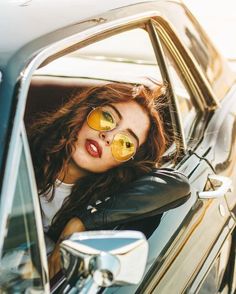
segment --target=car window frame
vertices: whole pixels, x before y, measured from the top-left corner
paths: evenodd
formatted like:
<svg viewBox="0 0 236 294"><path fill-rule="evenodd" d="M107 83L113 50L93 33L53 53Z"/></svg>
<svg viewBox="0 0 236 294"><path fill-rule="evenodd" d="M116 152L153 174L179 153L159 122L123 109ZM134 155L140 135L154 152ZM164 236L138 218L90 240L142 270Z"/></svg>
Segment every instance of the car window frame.
<svg viewBox="0 0 236 294"><path fill-rule="evenodd" d="M76 25L77 26L72 25L68 27L57 30L57 33L53 32L34 41L28 44L17 53L14 57L13 63L19 59L21 63L18 66L16 73L17 83L12 80L14 86L12 91L13 95L12 101L16 101L17 105L17 109L14 120L19 124L23 117L27 95L32 77L35 70L41 66L43 66L57 58L69 53L95 41L103 38L112 34L124 31L124 30L141 27L148 21L161 15L161 9L158 11L159 6L156 4L143 11L142 6L134 7L130 6L125 8L125 15L120 15L124 8L117 9L115 15L113 10L99 15L94 20L86 20ZM14 128L8 130L9 141L18 133ZM5 151L4 164L8 159L7 151ZM10 78L14 79L15 75ZM20 100L18 97L20 93Z"/></svg>
<svg viewBox="0 0 236 294"><path fill-rule="evenodd" d="M188 140L185 136L182 124L180 122L180 127L185 145L181 148L184 148L185 152L190 149L193 150L199 143L203 134L207 120L211 112L212 112L218 107L219 103L213 94L208 83L207 84L202 74L197 67L192 65L191 60L185 47L180 41L174 30L167 21L159 17L155 17L151 22L154 30L158 36L160 44L159 46L162 47L162 42L175 62L177 69L185 73L186 80L184 84L194 100L192 102L197 114L194 119L190 137L194 137L194 141ZM176 111L176 121L183 122L179 108L179 102L173 90L172 89L171 94L176 105L174 111ZM168 67L164 51L165 50L161 49L166 65L166 69L168 72ZM173 89L171 76L168 73L170 86ZM204 95L202 88L207 90L206 95ZM200 122L201 127L197 126ZM196 79L196 75L198 75L198 79Z"/></svg>
<svg viewBox="0 0 236 294"><path fill-rule="evenodd" d="M203 110L213 110L218 107L220 103L215 94L210 84L206 78L202 70L193 57L190 51L183 42L180 41L178 34L175 29L165 17L155 16L154 21L158 25L157 28L158 32L165 43L167 47L172 48L174 54L176 54L176 60L181 67L181 63L184 67L181 69L186 72L186 76L190 78L189 84L194 92L198 94L200 100L203 104L204 108ZM187 75L190 74L190 76Z"/></svg>
<svg viewBox="0 0 236 294"><path fill-rule="evenodd" d="M150 20L148 24L147 29L151 38L155 52L157 61L160 68L161 74L164 82L167 86L167 92L169 95L169 110L173 131L174 135L174 139L176 146L176 151L177 157L175 157L175 160L185 154L187 147L182 124L179 113L178 101L177 101L175 93L174 93L170 75L165 56L161 43L159 35L155 28L153 24L153 20Z"/></svg>

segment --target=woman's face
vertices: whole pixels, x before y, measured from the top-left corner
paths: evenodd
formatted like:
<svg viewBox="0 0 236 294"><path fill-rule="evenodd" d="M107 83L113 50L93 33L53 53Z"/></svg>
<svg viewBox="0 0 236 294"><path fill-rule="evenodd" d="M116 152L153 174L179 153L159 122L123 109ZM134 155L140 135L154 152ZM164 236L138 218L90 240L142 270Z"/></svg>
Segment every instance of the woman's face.
<svg viewBox="0 0 236 294"><path fill-rule="evenodd" d="M141 146L146 140L150 124L148 115L138 103L134 101L127 101L129 102L117 103L105 106L104 109L110 113L117 124L116 128L110 131L98 131L90 128L86 120L83 124L81 129L78 134L78 139L76 143L76 148L73 154L72 153L73 166L78 167L78 171L81 169L97 173L106 171L121 164L122 162L115 160L112 154L111 146L114 136L118 133L127 134L131 141L134 143L135 147Z"/></svg>

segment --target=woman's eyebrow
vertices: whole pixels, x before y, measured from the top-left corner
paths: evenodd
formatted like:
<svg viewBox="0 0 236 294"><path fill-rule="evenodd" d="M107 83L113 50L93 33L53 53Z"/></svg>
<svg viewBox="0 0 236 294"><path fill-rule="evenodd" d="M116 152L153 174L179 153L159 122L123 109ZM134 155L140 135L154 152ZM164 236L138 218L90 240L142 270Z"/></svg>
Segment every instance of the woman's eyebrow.
<svg viewBox="0 0 236 294"><path fill-rule="evenodd" d="M138 136L134 133L132 129L128 128L127 129L127 130L136 140L138 144L139 147L139 140Z"/></svg>
<svg viewBox="0 0 236 294"><path fill-rule="evenodd" d="M139 146L139 140L138 136L134 133L132 129L128 128L127 129L127 130L136 140ZM122 119L122 116L118 109L113 105L110 104L109 106L115 111L119 118L120 119Z"/></svg>
<svg viewBox="0 0 236 294"><path fill-rule="evenodd" d="M121 114L116 107L110 104L109 103L109 107L110 107L115 111L121 121L122 118L122 115Z"/></svg>

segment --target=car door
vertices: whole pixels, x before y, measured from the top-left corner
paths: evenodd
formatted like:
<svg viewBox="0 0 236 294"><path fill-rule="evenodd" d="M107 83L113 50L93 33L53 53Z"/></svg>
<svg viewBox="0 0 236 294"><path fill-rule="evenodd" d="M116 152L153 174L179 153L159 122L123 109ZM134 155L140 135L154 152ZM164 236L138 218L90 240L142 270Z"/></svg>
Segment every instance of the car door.
<svg viewBox="0 0 236 294"><path fill-rule="evenodd" d="M196 279L191 288L192 293L199 288L200 293L204 293L205 290L211 286L226 292L223 293L233 293L235 290L235 247L234 236L232 232L235 227L236 200L235 195L236 176L235 163L234 165L236 145L235 140L236 135L235 130L235 103L234 103L236 95L235 88L232 88L225 97L221 100L219 109L215 110L209 123L204 133L204 138L200 146L195 151L198 156L205 159L212 168L212 173L208 175L208 183L213 184L214 189L210 188L207 197L204 201L214 201L216 193L217 195L220 190L222 192L227 209L230 213L224 229L229 231L228 237L222 234L221 238L225 238L222 245L221 253L215 251L213 255L214 261L209 272L209 273L202 271ZM219 210L221 215L225 214L226 209L220 203ZM225 270L229 271L225 273L226 277L221 286L221 284ZM210 177L213 173L213 181ZM222 262L226 265L221 267ZM199 283L204 279L203 284ZM220 240L217 241L220 245ZM215 277L214 282L212 277ZM214 178L216 179L214 184Z"/></svg>
<svg viewBox="0 0 236 294"><path fill-rule="evenodd" d="M233 124L235 120L231 119L231 123L227 122L228 131L224 141L226 146L222 146L222 133L220 137L219 132L221 128L219 124L226 113L226 107L224 106L218 110L213 110L215 107L215 102L213 98L210 106L210 101L203 101L202 105L199 105L200 97L196 97L196 93L189 84L189 75L187 79L183 67L190 68L180 56L178 45L171 42L170 37L168 43L165 40L165 34L162 30L162 45L166 66L167 76L172 86L172 92L176 102L176 111L179 115L180 123L182 130L182 137L185 141L186 151L185 159L181 159L176 167L189 175L191 186L196 190L191 192L196 195L196 200L181 226L182 233L174 247L172 245L167 249L168 253L162 261L163 263L152 277L145 291L157 293L181 293L186 292L195 293L198 291L204 276L209 270L212 263L218 255L226 240L230 235L235 225L235 221L230 212L227 201L227 197L233 192L227 192L231 186L231 181L234 174L231 172L223 173L212 164L213 160L209 160L209 153L214 154L213 159L217 160L216 154L219 153L218 161L222 162L222 150L220 155L218 149L228 150L228 154L225 154L225 158L231 158L234 149ZM180 86L185 94L178 94L178 87ZM186 102L185 96L189 92L189 98ZM194 286L194 281L198 276L198 282ZM189 106L189 101L192 101L192 110ZM218 118L213 118L219 111ZM161 30L155 25L157 32ZM216 174L223 175L223 177L217 177ZM191 73L191 69L189 73L192 80ZM178 82L182 80L182 85ZM226 130L225 125L222 129ZM207 143L204 142L208 138ZM203 106L208 104L208 107ZM218 140L212 138L218 138Z"/></svg>
<svg viewBox="0 0 236 294"><path fill-rule="evenodd" d="M1 210L2 208L1 219L1 248L0 271L1 275L0 282L0 293L31 293L36 291L38 293L49 293L49 285L47 277L47 264L45 248L42 230L41 215L38 200L36 187L34 182L32 165L27 143L25 130L22 123L19 129L19 135L13 139L12 146L9 153L9 159L7 162L6 171L8 175L7 179L4 183Z"/></svg>
<svg viewBox="0 0 236 294"><path fill-rule="evenodd" d="M160 223L149 240L150 250L146 274L142 282L136 290L132 286L119 289L123 293L130 293L135 291L139 293L195 293L200 290L205 276L210 269L213 262L219 255L220 250L226 246L235 223L230 211L226 200L230 183L225 175L220 181L213 181L208 175L216 175L216 171L208 159L206 146L204 142L204 131L212 122L212 115L218 111L214 109L216 105L213 98L203 102L204 95L198 95L204 88L200 88L196 80L194 82L194 87L189 83L195 79L191 73L191 68L181 56L178 46L171 40L171 36L164 36L169 32L158 29L158 21L154 25L154 30L150 29L153 34L153 43L156 48L157 56L164 80L168 81L171 87L170 92L172 101L170 106L171 115L169 116L178 141L169 152L170 159L165 165L174 167L188 175L192 191L190 199L182 206L167 212L162 217ZM217 151L217 141L212 141L210 146L213 153ZM217 190L218 198L212 192L212 197L204 198L213 190ZM224 265L228 264L226 259ZM186 77L186 70L189 75Z"/></svg>

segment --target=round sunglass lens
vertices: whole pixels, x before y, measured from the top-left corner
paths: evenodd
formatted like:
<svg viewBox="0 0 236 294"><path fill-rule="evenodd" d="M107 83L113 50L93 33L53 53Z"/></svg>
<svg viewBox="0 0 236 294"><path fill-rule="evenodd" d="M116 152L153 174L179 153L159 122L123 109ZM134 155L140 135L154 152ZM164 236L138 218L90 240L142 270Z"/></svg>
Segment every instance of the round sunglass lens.
<svg viewBox="0 0 236 294"><path fill-rule="evenodd" d="M113 118L109 111L107 111L101 108L97 108L90 112L90 113L88 116L87 121L89 126L93 129L100 131L108 131L113 129L116 127L116 123Z"/></svg>
<svg viewBox="0 0 236 294"><path fill-rule="evenodd" d="M134 144L128 136L123 134L116 134L114 138L111 146L111 150L114 158L119 161L126 161L130 159L135 153L136 149Z"/></svg>

